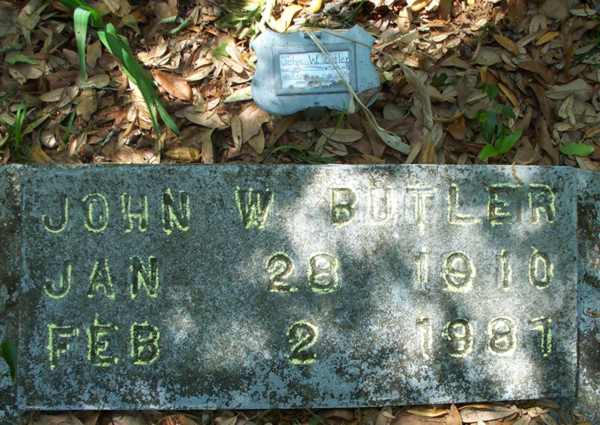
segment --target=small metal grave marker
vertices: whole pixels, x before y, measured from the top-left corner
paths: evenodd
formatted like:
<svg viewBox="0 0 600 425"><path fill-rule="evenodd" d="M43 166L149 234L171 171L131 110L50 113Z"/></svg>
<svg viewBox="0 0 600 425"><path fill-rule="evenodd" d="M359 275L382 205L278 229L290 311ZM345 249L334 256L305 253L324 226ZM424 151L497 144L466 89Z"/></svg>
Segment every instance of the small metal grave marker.
<svg viewBox="0 0 600 425"><path fill-rule="evenodd" d="M577 276L576 210L577 176L568 168L401 166L273 166L167 167L129 167L27 168L18 171L21 201L22 253L18 385L18 400L22 409L174 409L335 407L575 397L577 358L576 280Z"/></svg>
<svg viewBox="0 0 600 425"><path fill-rule="evenodd" d="M347 110L351 96L347 87L342 80L347 81L354 91L358 93L379 88L380 84L378 74L370 59L370 55L373 39L362 27L356 26L351 29L335 31L324 30L314 33L326 50L322 51L305 32L277 33L269 31L263 33L252 42L252 48L256 51L257 59L256 73L252 83L252 92L255 102L263 109L273 114L286 115L314 107L325 107L338 110Z"/></svg>

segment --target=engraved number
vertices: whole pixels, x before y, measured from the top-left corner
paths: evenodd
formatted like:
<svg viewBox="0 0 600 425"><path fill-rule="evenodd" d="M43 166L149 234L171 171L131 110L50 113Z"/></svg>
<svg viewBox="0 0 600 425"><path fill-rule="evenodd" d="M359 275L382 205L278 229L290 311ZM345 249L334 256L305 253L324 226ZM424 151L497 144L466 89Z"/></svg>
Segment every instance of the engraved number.
<svg viewBox="0 0 600 425"><path fill-rule="evenodd" d="M269 258L266 265L266 269L269 274L270 285L269 290L272 292L294 292L298 289L285 281L293 273L293 264L290 258L285 253L277 253Z"/></svg>
<svg viewBox="0 0 600 425"><path fill-rule="evenodd" d="M465 357L472 351L473 343L473 334L471 326L468 320L462 319L457 319L447 323L443 331L443 336L448 342L449 355L460 358Z"/></svg>
<svg viewBox="0 0 600 425"><path fill-rule="evenodd" d="M426 317L421 317L417 319L416 324L418 329L420 344L421 353L424 359L430 359L432 354L432 327L431 320Z"/></svg>
<svg viewBox="0 0 600 425"><path fill-rule="evenodd" d="M302 365L306 365L314 363L317 357L315 353L311 349L315 344L318 338L319 334L317 327L305 321L298 321L291 325L288 331L288 340L290 348L290 352L289 359L292 364Z"/></svg>
<svg viewBox="0 0 600 425"><path fill-rule="evenodd" d="M309 263L309 285L314 292L321 293L330 293L335 291L339 285L338 272L337 274L338 262L336 258L328 254L317 254L310 259Z"/></svg>
<svg viewBox="0 0 600 425"><path fill-rule="evenodd" d="M540 350L543 356L544 357L548 357L552 353L553 347L552 320L551 318L543 317L532 319L528 322L533 326L532 329L540 332L539 338Z"/></svg>
<svg viewBox="0 0 600 425"><path fill-rule="evenodd" d="M505 317L499 317L491 320L488 327L489 343L489 347L492 352L499 355L505 355L513 352L516 346L516 340L513 321L509 318Z"/></svg>

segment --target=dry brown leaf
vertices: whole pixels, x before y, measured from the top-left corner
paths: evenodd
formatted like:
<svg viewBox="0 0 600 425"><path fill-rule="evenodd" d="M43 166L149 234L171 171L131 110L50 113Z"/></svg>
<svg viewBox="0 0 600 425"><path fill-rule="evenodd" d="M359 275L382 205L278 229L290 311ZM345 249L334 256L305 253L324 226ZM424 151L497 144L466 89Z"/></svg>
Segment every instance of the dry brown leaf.
<svg viewBox="0 0 600 425"><path fill-rule="evenodd" d="M448 415L446 419L446 425L462 425L462 420L460 412L454 404L452 404Z"/></svg>
<svg viewBox="0 0 600 425"><path fill-rule="evenodd" d="M215 66L209 65L211 66L205 66L195 70L185 75L185 79L188 81L197 82L195 81L200 81L209 76L212 71L213 71L214 67Z"/></svg>
<svg viewBox="0 0 600 425"><path fill-rule="evenodd" d="M466 121L463 115L452 122L447 128L448 131L454 139L462 141L465 140L466 128Z"/></svg>
<svg viewBox="0 0 600 425"><path fill-rule="evenodd" d="M342 143L352 143L357 141L361 139L363 135L360 131L352 129L338 128L325 128L320 130L321 133L330 140Z"/></svg>
<svg viewBox="0 0 600 425"><path fill-rule="evenodd" d="M516 97L508 87L501 83L498 83L498 86L503 95L508 99L513 106L515 108L519 108L520 105L518 100Z"/></svg>
<svg viewBox="0 0 600 425"><path fill-rule="evenodd" d="M322 414L323 417L329 419L342 419L346 421L350 421L354 420L355 416L352 410L348 409L333 409Z"/></svg>
<svg viewBox="0 0 600 425"><path fill-rule="evenodd" d="M309 10L311 13L315 13L319 12L323 5L323 0L311 0L309 8Z"/></svg>
<svg viewBox="0 0 600 425"><path fill-rule="evenodd" d="M407 409L407 412L413 415L417 415L418 416L431 418L443 416L449 413L449 408L429 407L416 407L414 408Z"/></svg>
<svg viewBox="0 0 600 425"><path fill-rule="evenodd" d="M171 148L165 151L165 157L181 162L186 162L186 163L198 161L201 157L201 154L200 150L194 147L187 147L182 146L178 147Z"/></svg>
<svg viewBox="0 0 600 425"><path fill-rule="evenodd" d="M57 102L61 99L66 89L63 87L46 92L39 96L39 99L44 102L50 103Z"/></svg>
<svg viewBox="0 0 600 425"><path fill-rule="evenodd" d="M419 12L424 9L430 4L432 0L410 0L407 2L412 12Z"/></svg>
<svg viewBox="0 0 600 425"><path fill-rule="evenodd" d="M513 41L507 37L501 34L498 33L493 36L496 41L504 48L515 56L519 54L519 46Z"/></svg>
<svg viewBox="0 0 600 425"><path fill-rule="evenodd" d="M545 44L553 40L561 34L558 32L546 32L546 33L539 37L535 42L536 46L540 46Z"/></svg>
<svg viewBox="0 0 600 425"><path fill-rule="evenodd" d="M232 138L234 143L234 147L236 151L240 151L242 147L243 142L242 129L242 122L238 116L234 116L231 121Z"/></svg>
<svg viewBox="0 0 600 425"><path fill-rule="evenodd" d="M257 134L248 140L248 143L256 152L259 155L263 153L265 148L265 137L262 128L261 128Z"/></svg>
<svg viewBox="0 0 600 425"><path fill-rule="evenodd" d="M192 99L192 91L186 79L177 75L158 70L154 70L152 73L155 79L161 87L165 89L170 95L180 100L189 101Z"/></svg>
<svg viewBox="0 0 600 425"><path fill-rule="evenodd" d="M266 112L258 107L256 104L252 103L239 114L239 118L241 122L242 132L242 143L246 142L260 131L262 124L270 120L270 115Z"/></svg>
<svg viewBox="0 0 600 425"><path fill-rule="evenodd" d="M480 421L486 422L489 421L494 421L506 418L517 414L519 410L513 407L493 406L483 407L479 408L479 407L468 406L461 409L460 411L463 423L476 423Z"/></svg>
<svg viewBox="0 0 600 425"><path fill-rule="evenodd" d="M296 4L291 4L286 7L282 13L279 19L275 20L276 21L271 21L269 25L277 32L285 32L290 25L294 17L298 12L302 10L302 7Z"/></svg>
<svg viewBox="0 0 600 425"><path fill-rule="evenodd" d="M98 41L88 44L87 50L86 61L88 68L94 68L98 60L102 54L102 48L100 42L101 41Z"/></svg>
<svg viewBox="0 0 600 425"><path fill-rule="evenodd" d="M538 61L530 60L523 61L517 62L517 66L522 69L535 73L541 76L545 81L550 82L553 80L553 76L550 70L542 63Z"/></svg>
<svg viewBox="0 0 600 425"><path fill-rule="evenodd" d="M98 107L97 102L96 89L85 89L81 91L78 100L76 110L77 116L81 117L85 121L89 121L90 117L96 112Z"/></svg>
<svg viewBox="0 0 600 425"><path fill-rule="evenodd" d="M192 108L191 108L184 111L184 117L190 121L196 124L206 127L216 129L222 129L227 128L227 124L225 124L216 111L197 112Z"/></svg>
<svg viewBox="0 0 600 425"><path fill-rule="evenodd" d="M591 99L593 95L593 87L584 80L582 79L578 79L566 84L553 86L548 90L546 92L546 97L555 100L563 100L573 94L578 99L582 101L587 101Z"/></svg>

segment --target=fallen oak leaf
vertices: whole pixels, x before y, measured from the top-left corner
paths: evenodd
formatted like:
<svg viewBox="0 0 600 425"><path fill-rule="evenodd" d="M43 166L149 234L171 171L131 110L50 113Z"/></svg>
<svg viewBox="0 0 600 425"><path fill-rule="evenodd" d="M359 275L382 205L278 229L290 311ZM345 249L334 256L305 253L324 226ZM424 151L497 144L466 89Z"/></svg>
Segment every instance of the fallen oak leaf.
<svg viewBox="0 0 600 425"><path fill-rule="evenodd" d="M486 422L491 421L497 421L517 414L519 410L513 407L493 406L479 408L477 407L471 407L467 406L460 410L463 423L476 423L480 421Z"/></svg>
<svg viewBox="0 0 600 425"><path fill-rule="evenodd" d="M159 85L163 88L172 96L180 100L189 101L192 99L192 91L186 79L174 74L158 70L154 70L152 74Z"/></svg>
<svg viewBox="0 0 600 425"><path fill-rule="evenodd" d="M507 37L501 34L494 34L493 36L496 41L499 44L505 49L511 53L515 56L519 54L519 47L514 41Z"/></svg>
<svg viewBox="0 0 600 425"><path fill-rule="evenodd" d="M198 161L201 157L200 150L194 147L189 147L182 146L169 149L165 151L165 155L167 158L175 160L181 162L193 162Z"/></svg>
<svg viewBox="0 0 600 425"><path fill-rule="evenodd" d="M259 133L261 129L262 124L270 120L270 115L266 112L258 107L256 104L252 103L239 114L239 118L241 122L242 134L242 143L246 142Z"/></svg>
<svg viewBox="0 0 600 425"><path fill-rule="evenodd" d="M302 10L301 6L293 4L286 7L282 13L279 19L271 21L269 24L274 30L281 33L286 31L291 24L294 17L298 12Z"/></svg>
<svg viewBox="0 0 600 425"><path fill-rule="evenodd" d="M319 131L326 137L331 140L342 143L352 143L357 141L361 139L363 135L360 131L352 129L332 128L324 128Z"/></svg>

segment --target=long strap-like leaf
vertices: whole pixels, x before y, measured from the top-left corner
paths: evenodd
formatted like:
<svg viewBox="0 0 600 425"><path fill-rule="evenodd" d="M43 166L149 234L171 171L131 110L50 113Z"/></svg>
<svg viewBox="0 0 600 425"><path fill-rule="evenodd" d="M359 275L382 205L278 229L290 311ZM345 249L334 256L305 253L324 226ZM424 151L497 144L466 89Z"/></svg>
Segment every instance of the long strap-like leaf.
<svg viewBox="0 0 600 425"><path fill-rule="evenodd" d="M86 49L87 47L87 36L88 26L91 14L91 12L79 7L74 10L74 24L76 43L79 56L80 74L80 78L82 82L86 82L87 78Z"/></svg>

